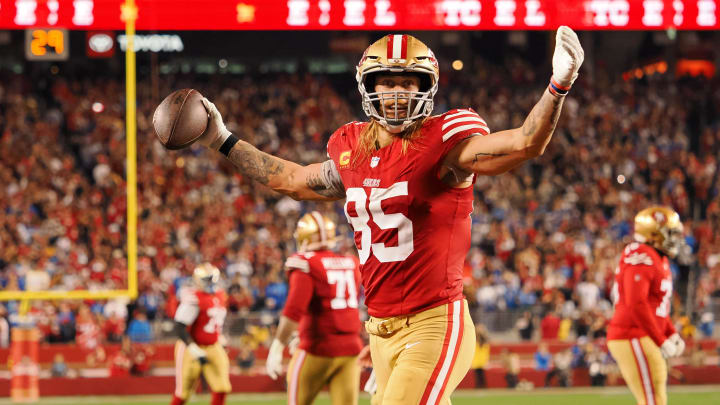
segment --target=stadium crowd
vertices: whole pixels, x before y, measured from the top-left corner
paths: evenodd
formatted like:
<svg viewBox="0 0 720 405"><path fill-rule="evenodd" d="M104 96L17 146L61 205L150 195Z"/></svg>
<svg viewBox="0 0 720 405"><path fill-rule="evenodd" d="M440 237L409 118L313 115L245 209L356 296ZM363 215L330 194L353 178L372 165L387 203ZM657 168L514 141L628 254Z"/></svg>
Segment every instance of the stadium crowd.
<svg viewBox="0 0 720 405"><path fill-rule="evenodd" d="M626 81L598 70L591 81L582 76L569 95L557 132L544 155L507 175L477 178L471 250L466 261L466 294L479 320L492 331L508 328L493 322L493 314L521 313L512 323L522 339L602 338L612 307L610 300L613 272L623 245L631 239L633 214L651 203L670 204L684 219L688 249L673 266L678 290L684 297L689 273L697 285L691 298L696 312L687 315L680 310L684 302L676 297L677 321L685 335L709 336L713 334L712 299L720 297L720 234L720 204L717 156L720 152L720 92L718 79L676 77L667 74ZM171 317L177 305L176 291L197 262L209 260L224 270L231 315L255 314L262 325L272 324L288 293L282 262L294 249L292 234L299 213L317 207L336 219L345 238L340 249L354 250L341 204L296 202L238 176L225 160L199 147L180 152L167 151L154 139L151 114L159 101L152 94L166 95L176 88L193 87L214 100L225 118L229 128L265 151L305 164L325 160L325 144L332 131L348 121L365 119L349 74L344 85L335 85L333 76L285 75L272 76L163 77L154 92L149 80L138 85L138 269L140 296L134 303L123 300L72 302L34 302L32 310L47 342L75 342L90 349L102 341L119 342L125 334L134 342L154 341L159 321ZM112 78L59 76L37 80L5 72L0 89L0 284L3 290L123 289L127 283L125 248L125 136L123 82ZM512 60L501 66L478 62L473 72L443 74L435 110L470 106L486 119L492 131L519 125L548 78L521 60ZM0 304L0 316L16 322L18 302Z"/></svg>

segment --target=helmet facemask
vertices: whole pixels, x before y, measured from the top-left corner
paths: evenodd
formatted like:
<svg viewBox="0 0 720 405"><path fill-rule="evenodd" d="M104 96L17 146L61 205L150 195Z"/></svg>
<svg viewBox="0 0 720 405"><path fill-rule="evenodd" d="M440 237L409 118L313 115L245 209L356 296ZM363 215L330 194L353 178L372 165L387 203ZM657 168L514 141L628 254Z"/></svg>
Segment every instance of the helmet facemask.
<svg viewBox="0 0 720 405"><path fill-rule="evenodd" d="M659 229L663 238L661 244L660 249L668 254L670 257L675 258L679 254L680 250L684 243L683 232L682 227L678 228L677 227L673 228L663 227Z"/></svg>
<svg viewBox="0 0 720 405"><path fill-rule="evenodd" d="M391 133L400 133L418 120L430 116L434 107L433 98L438 89L437 82L433 83L430 73L421 73L416 75L420 78L420 91L389 91L379 92L375 91L375 77L380 74L387 73L397 73L401 74L418 73L417 69L396 71L399 69L379 69L367 72L359 83L358 87L362 97L363 109L367 116L374 119ZM388 104L394 107L387 108Z"/></svg>
<svg viewBox="0 0 720 405"><path fill-rule="evenodd" d="M220 272L216 267L209 263L205 263L195 268L193 275L193 279L196 287L210 294L214 293L217 289L220 278Z"/></svg>

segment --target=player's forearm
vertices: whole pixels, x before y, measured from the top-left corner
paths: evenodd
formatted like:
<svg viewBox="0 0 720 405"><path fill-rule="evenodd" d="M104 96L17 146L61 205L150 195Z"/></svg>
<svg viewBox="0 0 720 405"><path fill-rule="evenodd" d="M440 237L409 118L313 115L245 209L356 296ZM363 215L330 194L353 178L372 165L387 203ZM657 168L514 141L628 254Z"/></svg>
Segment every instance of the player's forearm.
<svg viewBox="0 0 720 405"><path fill-rule="evenodd" d="M276 157L261 151L247 142L238 140L227 155L228 160L234 164L242 174L269 187L275 191L297 200L336 200L344 197L344 190L340 187L331 187L328 178L331 174L325 173L330 169L326 163L320 163L303 166L293 162Z"/></svg>
<svg viewBox="0 0 720 405"><path fill-rule="evenodd" d="M176 334L179 339L183 341L186 345L188 345L193 342L191 337L188 331L187 330L187 325L184 324L176 321L174 327L175 334Z"/></svg>
<svg viewBox="0 0 720 405"><path fill-rule="evenodd" d="M234 164L243 175L271 188L276 191L291 196L295 192L290 181L293 175L294 171L298 170L301 166L297 164L271 155L261 151L249 143L239 139L227 155L227 159Z"/></svg>
<svg viewBox="0 0 720 405"><path fill-rule="evenodd" d="M286 346L291 339L292 335L298 328L298 323L289 318L284 315L281 315L279 323L275 337L281 343Z"/></svg>
<svg viewBox="0 0 720 405"><path fill-rule="evenodd" d="M530 158L542 155L551 139L560 116L564 98L552 95L548 90L545 90L542 97L533 108L521 127L521 134L523 138L521 142L523 150L525 156Z"/></svg>

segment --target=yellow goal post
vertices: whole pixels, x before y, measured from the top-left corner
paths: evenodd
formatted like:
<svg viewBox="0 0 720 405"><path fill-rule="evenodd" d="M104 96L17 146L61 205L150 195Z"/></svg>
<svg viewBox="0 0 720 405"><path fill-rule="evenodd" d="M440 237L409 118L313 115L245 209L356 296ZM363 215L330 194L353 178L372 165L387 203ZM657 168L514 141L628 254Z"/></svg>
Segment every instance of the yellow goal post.
<svg viewBox="0 0 720 405"><path fill-rule="evenodd" d="M0 291L0 301L22 301L19 310L21 316L26 314L31 300L102 299L109 299L120 297L136 298L138 293L137 278L137 176L136 131L136 64L134 48L135 24L137 16L137 8L134 0L126 0L121 7L121 17L125 22L126 35L128 44L125 58L126 74L126 171L127 225L126 229L127 241L127 261L128 269L127 290L103 290L41 291Z"/></svg>

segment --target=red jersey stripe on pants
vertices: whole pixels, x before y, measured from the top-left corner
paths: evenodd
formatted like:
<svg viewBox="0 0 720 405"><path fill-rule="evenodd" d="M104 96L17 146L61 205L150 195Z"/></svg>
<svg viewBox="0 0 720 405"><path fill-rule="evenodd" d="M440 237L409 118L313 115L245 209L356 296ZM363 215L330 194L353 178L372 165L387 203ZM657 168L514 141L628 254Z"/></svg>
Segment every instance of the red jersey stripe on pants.
<svg viewBox="0 0 720 405"><path fill-rule="evenodd" d="M378 390L373 400L373 404L392 405L425 404L430 405L449 404L451 394L469 370L475 345L474 326L465 300L457 300L451 303L438 306L413 315L388 318L371 318L366 324L366 329L370 335L370 342L373 366L377 376Z"/></svg>

